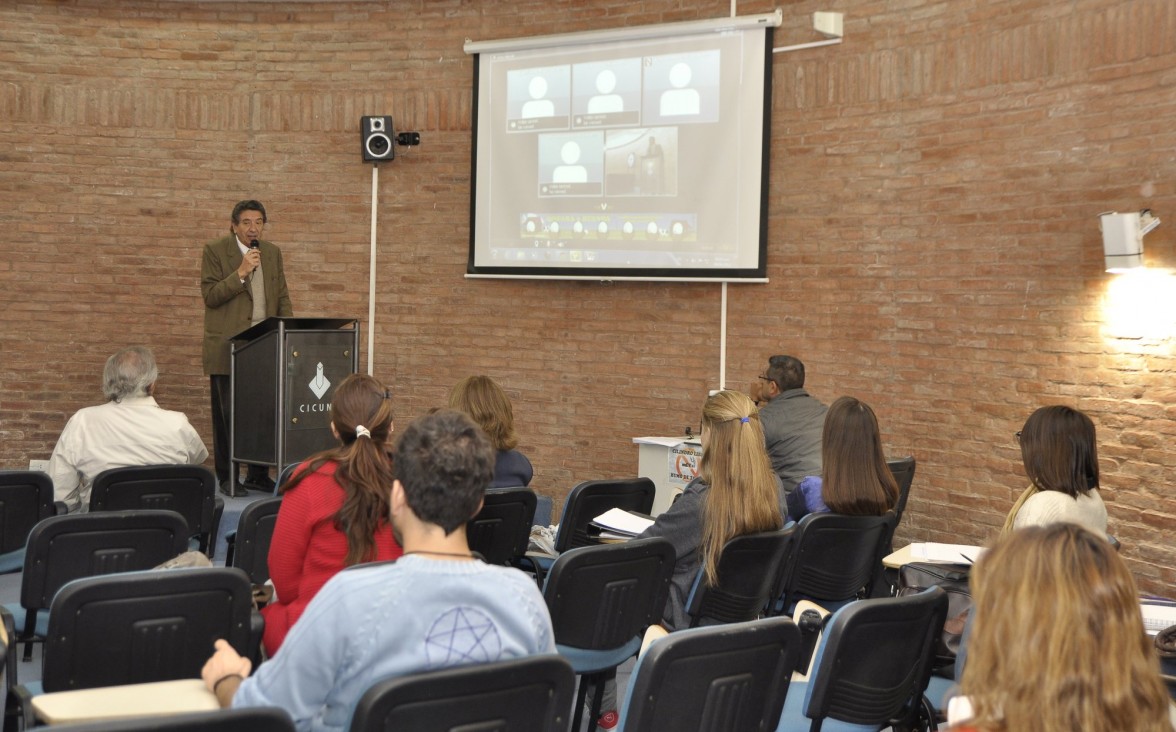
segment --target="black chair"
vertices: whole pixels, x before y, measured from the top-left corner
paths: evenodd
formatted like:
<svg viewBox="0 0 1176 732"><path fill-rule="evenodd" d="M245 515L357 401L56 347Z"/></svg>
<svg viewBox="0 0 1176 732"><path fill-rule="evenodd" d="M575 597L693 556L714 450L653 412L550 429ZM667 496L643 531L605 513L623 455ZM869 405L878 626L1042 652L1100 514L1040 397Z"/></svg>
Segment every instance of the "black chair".
<svg viewBox="0 0 1176 732"><path fill-rule="evenodd" d="M560 553L572 548L592 545L598 543L589 536L588 527L592 520L612 508L618 508L648 515L652 509L656 488L652 480L647 478L584 481L573 488L566 500L554 544L555 552Z"/></svg>
<svg viewBox="0 0 1176 732"><path fill-rule="evenodd" d="M652 480L646 478L585 481L574 487L565 501L558 529L554 541L554 550L556 555L573 548L598 544L589 534L588 527L595 518L613 508L648 514L652 509L656 488ZM554 558L528 554L520 567L534 572L539 585L543 586L545 573L550 567Z"/></svg>
<svg viewBox="0 0 1176 732"><path fill-rule="evenodd" d="M303 463L298 462L294 462L286 465L279 474L275 484L274 495L281 495L281 489L293 474L294 470Z"/></svg>
<svg viewBox="0 0 1176 732"><path fill-rule="evenodd" d="M686 611L691 617L691 627L708 624L745 622L761 617L772 599L794 532L791 528L744 535L732 539L723 547L718 566L718 585L707 587L705 579L705 571L701 567L686 603Z"/></svg>
<svg viewBox="0 0 1176 732"><path fill-rule="evenodd" d="M214 473L200 465L151 465L116 468L101 472L95 478L92 485L89 508L90 512L155 509L176 511L184 517L193 537L198 540L198 548L211 558L215 549L219 521L224 506L223 501L217 494L217 483Z"/></svg>
<svg viewBox="0 0 1176 732"><path fill-rule="evenodd" d="M916 460L912 455L901 458L888 460L887 463L898 484L899 494L897 502L893 510L896 516L896 525L900 522L907 503L916 468Z"/></svg>
<svg viewBox="0 0 1176 732"><path fill-rule="evenodd" d="M53 486L50 476L40 471L20 471L6 470L0 472L0 574L18 571L23 567L25 544L30 531L38 522L55 514Z"/></svg>
<svg viewBox="0 0 1176 732"><path fill-rule="evenodd" d="M375 684L358 701L349 728L350 732L383 732L387 730L421 730L456 732L482 730L498 732L566 732L575 676L569 663L557 655L541 655L483 664L466 665L396 678Z"/></svg>
<svg viewBox="0 0 1176 732"><path fill-rule="evenodd" d="M151 569L187 550L189 530L182 516L172 511L143 511L75 514L49 517L35 526L29 536L21 584L20 605L6 605L20 631L17 639L25 643L24 661L32 660L32 643L45 639L48 630L48 609L59 589L77 578Z"/></svg>
<svg viewBox="0 0 1176 732"><path fill-rule="evenodd" d="M552 621L557 649L581 677L572 730L579 730L588 684L593 683L595 690L590 719L594 720L600 717L604 682L615 677L616 667L637 653L646 628L660 620L664 611L676 558L674 549L668 540L660 537L634 540L619 544L579 547L561 554L552 566L543 592Z"/></svg>
<svg viewBox="0 0 1176 732"><path fill-rule="evenodd" d="M113 720L80 724L60 724L51 726L54 732L204 732L211 730L218 732L295 732L296 728L292 719L284 710L274 707L255 707L165 716Z"/></svg>
<svg viewBox="0 0 1176 732"><path fill-rule="evenodd" d="M637 662L621 714L620 731L671 730L678 732L728 732L732 730L774 730L778 723L799 654L800 633L790 618L771 618L762 620L677 631L653 642Z"/></svg>
<svg viewBox="0 0 1176 732"><path fill-rule="evenodd" d="M61 588L52 602L44 653L41 684L14 688L27 729L33 722L31 699L38 693L180 679L198 678L216 639L226 639L241 655L256 659L263 623L253 607L251 583L243 571L235 568L212 567L133 572L74 580Z"/></svg>
<svg viewBox="0 0 1176 732"><path fill-rule="evenodd" d="M479 553L487 564L510 565L526 553L538 498L531 489L524 487L492 488L486 491L482 508L476 516L467 523L466 532L470 549Z"/></svg>
<svg viewBox="0 0 1176 732"><path fill-rule="evenodd" d="M779 729L818 731L827 718L841 723L828 728L848 729L847 725L863 725L852 729L878 730L888 726L905 729L936 729L928 719L923 695L929 681L935 640L941 634L947 610L947 599L940 587L933 587L920 593L904 597L866 600L850 603L834 613L824 631L808 681L795 682L785 703Z"/></svg>
<svg viewBox="0 0 1176 732"><path fill-rule="evenodd" d="M776 592L775 614L790 615L797 600L809 599L831 610L853 600L864 597L876 587L882 568L882 559L886 556L896 520L893 511L882 516L851 516L829 513L819 513L806 515L795 527L796 534Z"/></svg>
<svg viewBox="0 0 1176 732"><path fill-rule="evenodd" d="M236 531L226 535L228 546L225 565L236 567L245 571L255 585L265 584L269 579L268 554L278 514L282 501L281 497L271 497L251 502L242 510Z"/></svg>

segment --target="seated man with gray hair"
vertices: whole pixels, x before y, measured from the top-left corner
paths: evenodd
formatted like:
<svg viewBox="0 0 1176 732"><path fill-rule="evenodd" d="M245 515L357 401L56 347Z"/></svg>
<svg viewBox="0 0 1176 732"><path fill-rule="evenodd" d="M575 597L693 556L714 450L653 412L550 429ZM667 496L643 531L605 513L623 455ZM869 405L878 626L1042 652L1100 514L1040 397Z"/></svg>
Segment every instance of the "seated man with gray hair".
<svg viewBox="0 0 1176 732"><path fill-rule="evenodd" d="M152 396L158 375L158 369L152 351L144 346L132 346L119 350L106 361L103 379L103 390L108 400L105 404L83 408L71 417L61 434L49 462L49 474L54 482L54 500L64 502L70 513L88 510L91 485L95 476L106 469L131 466L162 464L200 464L209 456L206 447L183 413L162 409Z"/></svg>

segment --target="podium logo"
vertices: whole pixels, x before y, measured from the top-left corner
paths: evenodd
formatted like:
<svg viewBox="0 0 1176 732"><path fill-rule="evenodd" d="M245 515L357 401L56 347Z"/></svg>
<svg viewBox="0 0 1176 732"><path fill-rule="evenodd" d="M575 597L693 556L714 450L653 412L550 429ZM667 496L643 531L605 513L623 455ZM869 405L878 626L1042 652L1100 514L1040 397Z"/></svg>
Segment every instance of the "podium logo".
<svg viewBox="0 0 1176 732"><path fill-rule="evenodd" d="M332 383L325 377L323 364L320 361L317 365L316 376L309 382L309 387L316 397L321 400L330 387Z"/></svg>

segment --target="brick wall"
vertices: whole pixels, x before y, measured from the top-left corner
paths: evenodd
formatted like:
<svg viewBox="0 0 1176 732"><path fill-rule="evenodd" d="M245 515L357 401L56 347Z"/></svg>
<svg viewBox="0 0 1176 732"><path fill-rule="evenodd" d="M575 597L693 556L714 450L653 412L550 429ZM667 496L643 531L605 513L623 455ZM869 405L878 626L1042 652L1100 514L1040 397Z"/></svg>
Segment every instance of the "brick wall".
<svg viewBox="0 0 1176 732"><path fill-rule="evenodd" d="M365 350L371 168L359 158L359 116L391 113L399 129L420 130L423 143L380 168L376 375L393 385L402 422L444 401L448 386L468 373L488 373L508 387L540 491L560 497L578 480L633 473L637 458L630 436L671 432L697 422L701 401L719 379L720 287L702 284L464 281L468 229L472 60L461 52L464 41L724 16L730 3L713 0L442 0L296 3L61 0L4 3L0 14L0 466L16 468L48 455L68 414L99 399L100 365L118 345L146 342L161 358L160 402L186 412L209 441L207 386L200 369L199 248L224 230L234 201L257 196L270 209L267 236L283 246L297 314L363 317ZM920 467L900 538L983 542L1025 483L1013 434L1034 407L1057 402L1077 406L1095 418L1112 528L1144 589L1169 592L1176 581L1175 500L1169 486L1176 465L1172 301L1129 285L1158 324L1114 320L1112 278L1103 272L1097 213L1151 207L1164 222L1146 241L1152 267L1176 265L1176 7L1168 0L843 0L846 40L840 46L776 55L774 62L768 285L731 285L728 308L728 386L746 389L769 353L792 352L808 363L811 391L825 400L853 393L877 408L891 454L915 454ZM815 41L810 14L827 3L788 2L777 45ZM769 11L772 3L740 2L740 15Z"/></svg>

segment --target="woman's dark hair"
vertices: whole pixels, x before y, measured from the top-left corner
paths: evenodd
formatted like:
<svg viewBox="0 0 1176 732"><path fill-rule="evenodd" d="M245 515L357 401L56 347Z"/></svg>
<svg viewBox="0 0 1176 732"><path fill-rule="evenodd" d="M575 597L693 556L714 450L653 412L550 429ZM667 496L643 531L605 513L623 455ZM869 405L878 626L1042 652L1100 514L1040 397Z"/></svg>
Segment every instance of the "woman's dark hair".
<svg viewBox="0 0 1176 732"><path fill-rule="evenodd" d="M386 446L393 427L391 396L385 386L372 377L361 374L350 375L336 388L331 405L332 423L338 433L341 445L311 456L281 489L283 493L293 489L307 476L315 472L325 463L332 461L338 463L333 477L345 492L344 503L334 517L335 526L346 535L348 544L345 566L371 561L376 555L376 532L389 521L389 498L393 479L392 464ZM356 432L361 426L367 434L361 436Z"/></svg>
<svg viewBox="0 0 1176 732"><path fill-rule="evenodd" d="M825 418L822 441L822 497L827 506L835 513L851 515L882 515L895 507L899 493L897 483L886 461L876 415L867 404L855 398L846 396L838 399L830 406Z"/></svg>
<svg viewBox="0 0 1176 732"><path fill-rule="evenodd" d="M1082 412L1064 405L1054 405L1040 408L1031 414L1023 426L1019 437L1024 467L1028 478L1037 489L1062 492L1074 498L1099 487L1099 471L1097 455L1095 427L1092 420Z"/></svg>

